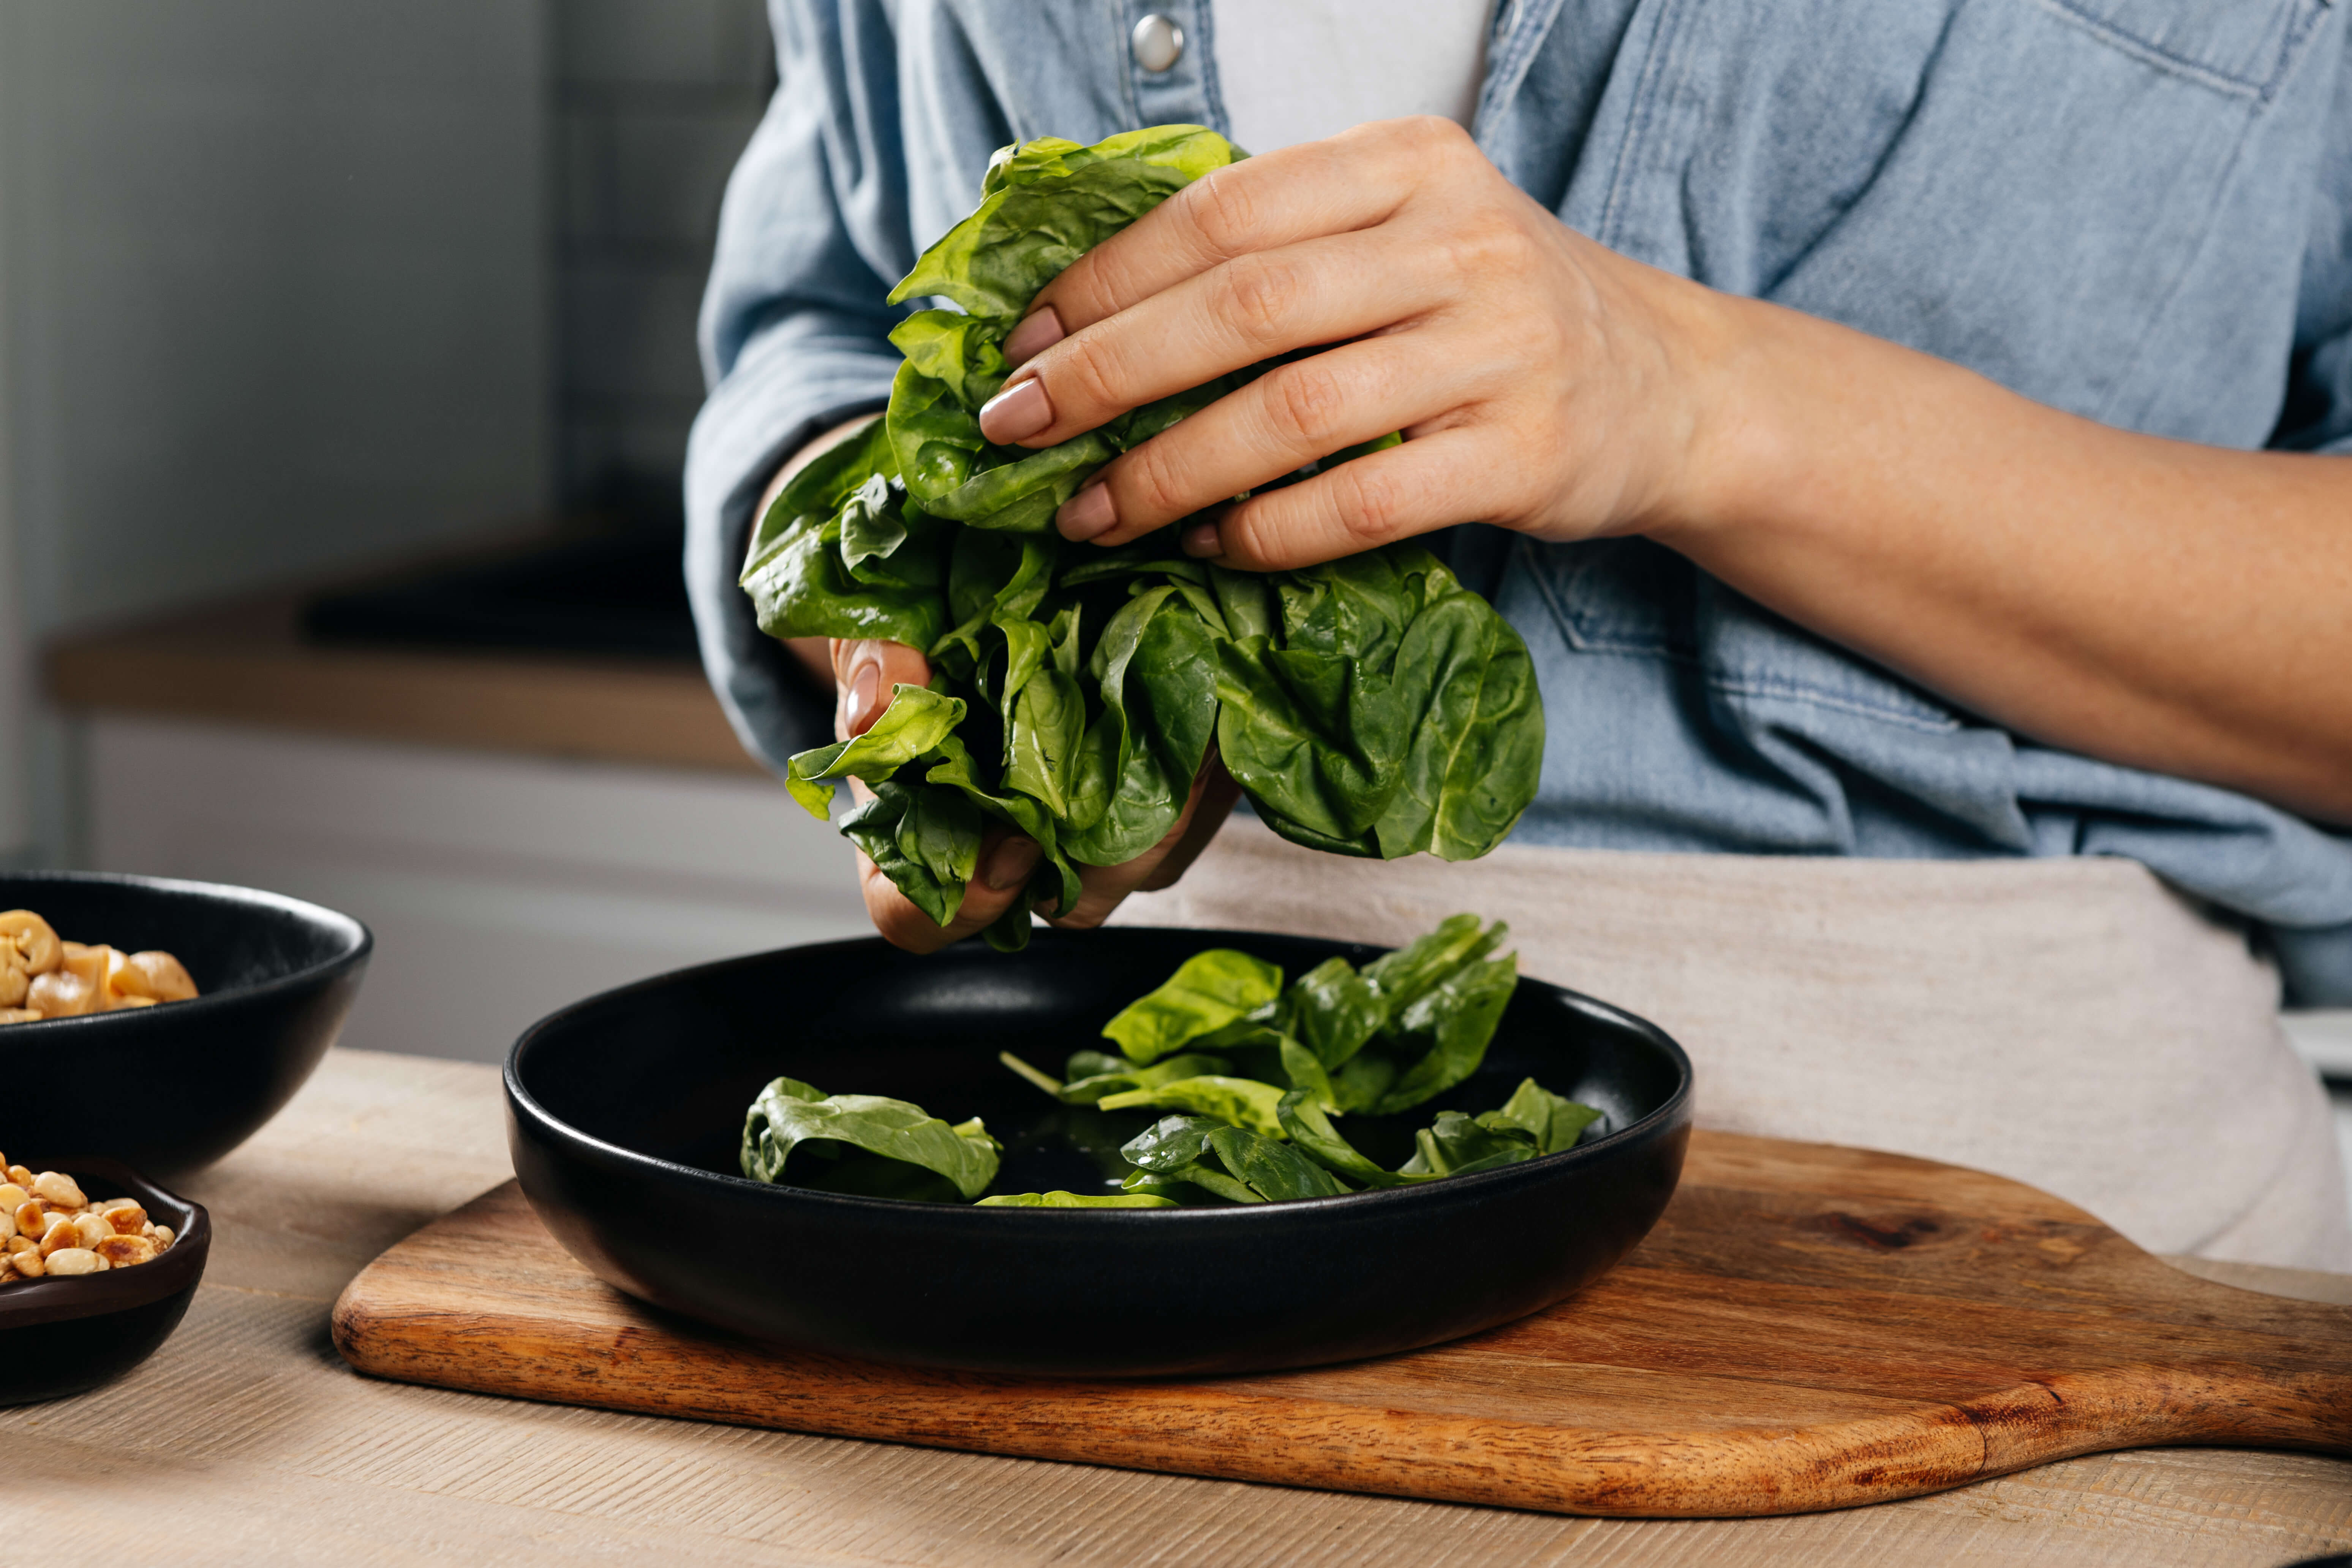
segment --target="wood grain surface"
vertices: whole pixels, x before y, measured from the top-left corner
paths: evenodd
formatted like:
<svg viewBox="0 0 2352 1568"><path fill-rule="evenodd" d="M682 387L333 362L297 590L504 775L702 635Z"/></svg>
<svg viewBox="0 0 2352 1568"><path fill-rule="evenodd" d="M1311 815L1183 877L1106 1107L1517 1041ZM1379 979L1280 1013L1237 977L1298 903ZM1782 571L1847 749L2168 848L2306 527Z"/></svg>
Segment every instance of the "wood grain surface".
<svg viewBox="0 0 2352 1568"><path fill-rule="evenodd" d="M1672 1520L1576 1517L1060 1463L519 1401L355 1375L328 1344L329 1310L340 1289L385 1247L509 1175L496 1068L336 1049L289 1109L226 1162L185 1185L213 1213L217 1239L188 1321L153 1358L120 1382L71 1400L0 1411L0 1438L22 1506L10 1513L0 1562L51 1568L320 1563L338 1568L573 1568L582 1563L773 1568L824 1564L881 1568L1482 1568L1492 1563L1612 1568L2266 1568L2352 1547L2352 1461L2296 1451L2191 1447L2095 1454L1872 1509L1743 1519ZM2352 1305L2352 1277L2186 1260L2181 1264L2264 1292Z"/></svg>
<svg viewBox="0 0 2352 1568"><path fill-rule="evenodd" d="M1716 1518L1798 1512L1921 1495L2074 1455L2129 1447L2214 1442L2352 1453L2352 1310L2242 1292L2168 1268L2071 1205L1998 1177L1888 1154L1701 1132L1667 1217L1627 1262L1574 1301L1468 1341L1376 1362L1260 1377L1131 1383L985 1377L887 1366L764 1348L659 1314L597 1282L553 1242L511 1183L396 1246L355 1279L336 1306L334 1342L352 1364L380 1376L563 1403L1097 1464L1570 1513Z"/></svg>

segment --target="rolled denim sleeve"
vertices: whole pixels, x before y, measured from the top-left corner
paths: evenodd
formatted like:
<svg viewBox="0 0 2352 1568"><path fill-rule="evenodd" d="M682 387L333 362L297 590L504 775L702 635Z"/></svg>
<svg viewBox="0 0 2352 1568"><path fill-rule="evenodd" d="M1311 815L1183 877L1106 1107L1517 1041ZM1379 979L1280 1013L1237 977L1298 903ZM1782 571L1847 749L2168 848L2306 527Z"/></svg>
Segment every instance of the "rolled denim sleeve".
<svg viewBox="0 0 2352 1568"><path fill-rule="evenodd" d="M756 502L788 454L832 424L884 405L899 357L886 337L900 313L884 303L889 289L913 264L897 101L897 52L885 6L866 0L771 0L780 86L726 187L713 267L699 313L698 341L709 396L693 426L686 464L686 571L702 658L712 685L745 748L780 772L792 752L831 741L831 708L781 645L760 632L738 581Z"/></svg>

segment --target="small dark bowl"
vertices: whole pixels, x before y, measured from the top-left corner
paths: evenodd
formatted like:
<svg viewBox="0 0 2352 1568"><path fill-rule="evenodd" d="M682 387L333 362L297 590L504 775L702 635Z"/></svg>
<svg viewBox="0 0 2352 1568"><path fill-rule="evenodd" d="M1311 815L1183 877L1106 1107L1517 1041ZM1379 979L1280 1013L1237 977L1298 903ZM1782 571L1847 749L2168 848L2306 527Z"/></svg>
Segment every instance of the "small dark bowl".
<svg viewBox="0 0 2352 1568"><path fill-rule="evenodd" d="M76 1092L8 1094L0 1100L0 1150L16 1158L19 1146L96 1151L167 1181L217 1161L268 1121L305 1082L340 1030L355 997L373 944L365 925L333 910L280 895L230 886L94 873L21 873L0 876L0 909L27 908L46 919L62 938L130 951L163 949L181 959L202 994L195 999L144 1008L0 1026L0 1083L37 1086L69 1073Z"/></svg>
<svg viewBox="0 0 2352 1568"><path fill-rule="evenodd" d="M1565 1299L1612 1266L1649 1231L1675 1187L1688 1135L1690 1064L1657 1027L1600 1002L1532 980L1521 982L1478 1075L1399 1118L1349 1117L1343 1131L1369 1154L1394 1165L1439 1109L1491 1110L1526 1076L1607 1111L1606 1134L1564 1153L1444 1182L1289 1204L1171 1210L1003 1210L863 1197L755 1183L735 1173L743 1115L760 1086L782 1072L827 1090L903 1097L954 1121L979 1113L1007 1147L995 1191L1100 1190L1104 1176L1066 1134L1115 1147L1130 1127L1059 1107L997 1063L1007 1048L1054 1072L1115 1013L1204 947L1238 946L1299 973L1334 952L1362 963L1380 949L1257 933L1121 928L1081 933L1040 931L1023 953L997 954L974 942L918 959L873 939L803 947L684 971L601 995L551 1016L521 1037L506 1064L510 1151L526 1195L560 1241L600 1278L640 1299L730 1330L832 1353L978 1371L1084 1375L1204 1374L1310 1365L1409 1350L1485 1330Z"/></svg>
<svg viewBox="0 0 2352 1568"><path fill-rule="evenodd" d="M170 1226L177 1235L173 1246L149 1263L84 1277L12 1280L0 1286L0 1407L75 1394L110 1381L146 1359L170 1336L184 1316L203 1278L212 1230L205 1208L154 1185L119 1162L100 1158L26 1159L10 1151L12 1159L36 1171L56 1170L71 1176L92 1199L136 1197L154 1223Z"/></svg>

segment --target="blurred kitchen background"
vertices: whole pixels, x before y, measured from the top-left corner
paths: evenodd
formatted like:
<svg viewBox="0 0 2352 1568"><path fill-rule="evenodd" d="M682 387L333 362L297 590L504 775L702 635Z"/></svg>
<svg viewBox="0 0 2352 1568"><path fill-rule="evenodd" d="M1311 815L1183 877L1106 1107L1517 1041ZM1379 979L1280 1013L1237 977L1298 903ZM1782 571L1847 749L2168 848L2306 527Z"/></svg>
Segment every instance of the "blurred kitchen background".
<svg viewBox="0 0 2352 1568"><path fill-rule="evenodd" d="M846 850L742 757L695 668L678 570L678 468L700 388L692 327L724 179L774 85L760 0L421 0L390 8L273 0L0 0L0 850L19 864L89 866L255 883L343 907L373 925L381 946L346 1044L491 1060L540 1014L583 994L684 963L865 930ZM2333 1079L2352 1147L2352 1012L2290 1018L2296 1038Z"/></svg>
<svg viewBox="0 0 2352 1568"><path fill-rule="evenodd" d="M571 999L681 963L866 930L846 849L742 756L699 677L678 572L678 468L700 389L692 328L724 180L774 85L760 0L425 0L386 8L268 0L0 0L0 851L16 864L92 867L249 883L320 900L366 919L380 942L346 1044L494 1061L530 1020Z"/></svg>

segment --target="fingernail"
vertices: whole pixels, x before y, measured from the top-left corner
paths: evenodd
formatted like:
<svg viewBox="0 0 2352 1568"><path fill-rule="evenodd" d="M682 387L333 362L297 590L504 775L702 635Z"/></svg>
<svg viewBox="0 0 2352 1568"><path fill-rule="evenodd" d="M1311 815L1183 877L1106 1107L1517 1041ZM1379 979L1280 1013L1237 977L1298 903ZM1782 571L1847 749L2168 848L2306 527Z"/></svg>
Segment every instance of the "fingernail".
<svg viewBox="0 0 2352 1568"><path fill-rule="evenodd" d="M1035 841L1015 834L1000 841L990 853L982 873L983 881L992 890L1002 891L1019 887L1027 879L1040 858L1040 847Z"/></svg>
<svg viewBox="0 0 2352 1568"><path fill-rule="evenodd" d="M1105 483L1098 479L1088 483L1060 508L1056 515L1056 526L1065 538L1073 542L1084 542L1094 538L1110 529L1116 521L1115 508Z"/></svg>
<svg viewBox="0 0 2352 1568"><path fill-rule="evenodd" d="M1018 323L1003 345L1003 353L1009 365L1017 366L1062 339L1066 334L1054 307L1049 306L1033 312Z"/></svg>
<svg viewBox="0 0 2352 1568"><path fill-rule="evenodd" d="M870 725L877 711L881 672L877 660L868 658L858 663L851 673L846 714L847 727L852 735L862 733Z"/></svg>
<svg viewBox="0 0 2352 1568"><path fill-rule="evenodd" d="M982 433L988 440L1002 445L1015 442L1042 431L1053 423L1054 413L1048 397L1039 380L1032 375L1006 387L984 404L978 414Z"/></svg>
<svg viewBox="0 0 2352 1568"><path fill-rule="evenodd" d="M1186 529L1181 538L1181 547L1187 555L1198 558L1217 558L1223 555L1222 542L1217 525L1213 523L1200 523Z"/></svg>

